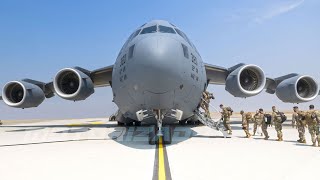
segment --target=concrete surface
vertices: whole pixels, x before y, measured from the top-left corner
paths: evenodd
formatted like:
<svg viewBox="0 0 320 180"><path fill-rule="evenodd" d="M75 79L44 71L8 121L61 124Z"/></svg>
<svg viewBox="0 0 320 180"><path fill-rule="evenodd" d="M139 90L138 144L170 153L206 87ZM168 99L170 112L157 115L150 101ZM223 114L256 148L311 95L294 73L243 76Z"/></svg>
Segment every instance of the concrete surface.
<svg viewBox="0 0 320 180"><path fill-rule="evenodd" d="M109 122L105 119L84 119L80 120L58 120L17 123L0 126L0 180L30 179L34 180L75 179L153 179L156 168L155 158L157 146L148 144L147 137L148 127L118 127L115 122ZM288 126L284 126L284 142L276 142L276 133L273 128L269 128L270 140L266 141L260 135L249 139L245 138L240 124L232 124L233 130L233 138L223 139L220 133L204 126L175 126L172 144L165 147L168 158L168 164L172 179L182 180L191 179L203 180L212 179L226 180L243 179L286 179L317 178L320 160L320 147L310 147L310 134L306 134L308 144L302 144L296 143L298 135L297 130Z"/></svg>

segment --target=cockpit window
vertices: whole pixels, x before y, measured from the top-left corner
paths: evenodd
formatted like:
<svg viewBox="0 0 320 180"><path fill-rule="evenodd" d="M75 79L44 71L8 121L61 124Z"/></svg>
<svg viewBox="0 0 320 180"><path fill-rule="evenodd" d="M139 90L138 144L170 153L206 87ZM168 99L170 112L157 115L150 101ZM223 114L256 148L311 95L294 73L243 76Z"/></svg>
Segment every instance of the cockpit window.
<svg viewBox="0 0 320 180"><path fill-rule="evenodd" d="M173 27L176 27L174 24L170 23Z"/></svg>
<svg viewBox="0 0 320 180"><path fill-rule="evenodd" d="M141 29L139 29L133 33L131 37L130 41L138 35Z"/></svg>
<svg viewBox="0 0 320 180"><path fill-rule="evenodd" d="M154 33L157 32L157 26L149 26L151 27L147 27L142 30L140 34Z"/></svg>
<svg viewBox="0 0 320 180"><path fill-rule="evenodd" d="M185 39L185 42L186 40L189 44L189 45L193 47L191 42L188 38L183 32L176 28L175 27L176 32L183 38Z"/></svg>
<svg viewBox="0 0 320 180"><path fill-rule="evenodd" d="M176 33L173 28L165 26L159 25L159 32L164 33L170 33L175 34Z"/></svg>

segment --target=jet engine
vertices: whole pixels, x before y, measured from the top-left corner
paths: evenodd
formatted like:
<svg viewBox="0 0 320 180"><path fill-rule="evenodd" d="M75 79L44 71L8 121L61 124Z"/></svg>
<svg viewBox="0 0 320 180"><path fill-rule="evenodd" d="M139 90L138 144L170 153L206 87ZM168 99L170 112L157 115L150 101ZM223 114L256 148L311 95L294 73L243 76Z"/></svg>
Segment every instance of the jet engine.
<svg viewBox="0 0 320 180"><path fill-rule="evenodd" d="M253 96L258 94L264 89L266 82L266 78L264 73L262 69L259 67L255 65L243 65L234 70L227 76L225 89L231 94L236 97L248 97Z"/></svg>
<svg viewBox="0 0 320 180"><path fill-rule="evenodd" d="M45 95L43 91L39 86L23 81L11 81L6 84L3 89L2 96L4 102L9 106L19 108L27 108L36 107L41 104L44 100L45 99Z"/></svg>
<svg viewBox="0 0 320 180"><path fill-rule="evenodd" d="M62 98L69 100L77 101L84 100L92 94L94 93L94 86L92 81L90 77L86 74L80 70L75 68L66 68L61 70L60 70L55 77L53 83L56 94Z"/></svg>
<svg viewBox="0 0 320 180"><path fill-rule="evenodd" d="M307 102L315 99L317 96L319 92L319 87L317 82L310 76L302 75L303 76L300 75L284 80L280 83L278 85L276 89L276 94L278 98L284 102L295 103Z"/></svg>

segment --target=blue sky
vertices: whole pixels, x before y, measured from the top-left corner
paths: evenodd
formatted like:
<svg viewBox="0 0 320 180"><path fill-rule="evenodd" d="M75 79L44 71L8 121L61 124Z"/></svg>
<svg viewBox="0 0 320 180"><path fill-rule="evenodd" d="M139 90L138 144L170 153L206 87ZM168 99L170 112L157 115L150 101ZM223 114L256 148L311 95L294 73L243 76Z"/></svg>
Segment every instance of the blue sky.
<svg viewBox="0 0 320 180"><path fill-rule="evenodd" d="M320 0L249 0L235 1L231 0L173 1L118 1L97 0L93 1L77 0L0 0L0 87L10 80L29 78L46 82L51 81L56 72L61 69L67 67L79 66L91 70L113 64L122 45L135 28L153 19L162 19L167 20L178 26L186 33L196 46L205 62L226 67L232 66L240 62L256 64L263 68L269 77L275 77L294 72L311 75L320 80L319 72L320 58ZM116 106L111 102L111 88L99 88L90 98L83 102L71 102L55 97L47 100L37 108L23 110L10 108L0 103L0 119L75 118L108 116L116 110ZM209 90L213 91L216 97L215 105L222 103L233 106L235 110L252 110L262 107L269 110L272 105L277 105L281 109L291 109L292 104L283 104L275 96L264 93L248 99L237 99L228 94L222 86L210 86ZM311 102L320 108L319 98ZM305 109L310 103L299 105Z"/></svg>

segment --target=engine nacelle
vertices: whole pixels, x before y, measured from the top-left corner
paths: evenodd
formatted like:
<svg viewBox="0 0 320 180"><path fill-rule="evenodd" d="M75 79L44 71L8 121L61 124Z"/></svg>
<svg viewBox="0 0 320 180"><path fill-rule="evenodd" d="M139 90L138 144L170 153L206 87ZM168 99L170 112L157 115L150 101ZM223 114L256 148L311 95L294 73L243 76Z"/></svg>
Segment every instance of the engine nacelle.
<svg viewBox="0 0 320 180"><path fill-rule="evenodd" d="M255 65L244 65L239 67L233 71L229 74L226 80L226 84L225 89L231 94L236 97L248 97L253 96L258 94L264 89L266 82L266 78L264 73L262 69L259 67Z"/></svg>
<svg viewBox="0 0 320 180"><path fill-rule="evenodd" d="M81 71L77 69L73 68L67 68L60 70L55 77L53 83L56 94L62 98L69 100L78 101L83 100L90 96L90 95L94 93L94 86L92 81L90 77Z"/></svg>
<svg viewBox="0 0 320 180"><path fill-rule="evenodd" d="M284 102L292 103L296 103L307 102L315 99L317 96L319 92L319 87L317 82L310 76L302 75L304 76L296 76L285 80L280 83L279 84L276 89L276 94L278 98Z"/></svg>
<svg viewBox="0 0 320 180"><path fill-rule="evenodd" d="M45 99L45 95L42 89L38 86L27 82L21 81L11 81L6 84L3 89L2 94L3 101L9 106L19 108L27 108L36 107L40 105L44 100Z"/></svg>

